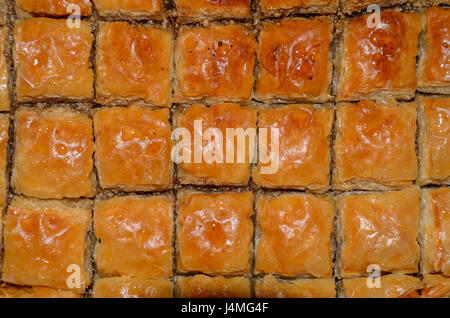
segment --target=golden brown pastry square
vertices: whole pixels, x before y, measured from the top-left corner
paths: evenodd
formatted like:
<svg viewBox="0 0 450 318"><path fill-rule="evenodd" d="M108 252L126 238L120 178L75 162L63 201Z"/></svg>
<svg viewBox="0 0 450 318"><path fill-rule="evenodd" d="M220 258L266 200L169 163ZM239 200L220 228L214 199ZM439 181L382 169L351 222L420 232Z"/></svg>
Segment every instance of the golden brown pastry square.
<svg viewBox="0 0 450 318"><path fill-rule="evenodd" d="M380 288L375 288L377 287L369 288L368 279L372 285L374 284L373 279L365 277L360 278L348 279L343 280L344 293L346 298L416 298L420 297L419 290L423 287L423 283L418 278L411 276L399 274L391 274L380 277Z"/></svg>
<svg viewBox="0 0 450 318"><path fill-rule="evenodd" d="M82 298L83 294L77 293L70 291L64 290L45 287L36 286L28 287L18 286L9 284L0 285L0 298L40 298L38 299L47 298Z"/></svg>
<svg viewBox="0 0 450 318"><path fill-rule="evenodd" d="M11 99L10 101L9 82L9 69L7 60L5 55L7 51L8 45L8 31L7 27L1 27L0 30L0 111L7 111L10 109Z"/></svg>
<svg viewBox="0 0 450 318"><path fill-rule="evenodd" d="M336 214L331 196L318 196L307 194L285 194L280 196L266 195L260 196L256 204L257 224L255 270L257 274L266 273L275 274L286 277L296 277L302 275L307 275L315 277L331 277L333 272L333 247L332 238L333 226Z"/></svg>
<svg viewBox="0 0 450 318"><path fill-rule="evenodd" d="M108 278L100 278L96 280L93 289L93 297L96 298L173 298L173 282L165 279L143 279L127 277L110 277Z"/></svg>
<svg viewBox="0 0 450 318"><path fill-rule="evenodd" d="M132 19L151 19L149 18L162 19L164 12L163 0L93 0L93 3L97 9L98 13L101 17L117 18Z"/></svg>
<svg viewBox="0 0 450 318"><path fill-rule="evenodd" d="M177 16L184 22L200 21L204 19L227 19L229 18L246 19L250 18L251 14L251 0L176 0Z"/></svg>
<svg viewBox="0 0 450 318"><path fill-rule="evenodd" d="M367 11L370 5L376 5L380 7L387 7L399 5L406 3L413 3L417 0L340 0L341 7L343 12L347 14L351 14L358 11Z"/></svg>
<svg viewBox="0 0 450 318"><path fill-rule="evenodd" d="M337 133L334 148L334 159L333 188L342 190L357 189L366 189L377 190L410 185L417 179L418 171L418 162L416 154L416 103L409 103L398 105L394 100L377 101L362 101L356 104L342 104L338 106L336 127Z"/></svg>
<svg viewBox="0 0 450 318"><path fill-rule="evenodd" d="M172 90L171 85L172 53L173 41L171 32L154 27L144 26L134 26L126 22L105 22L100 24L100 28L97 36L96 67L96 101L103 104L122 104L137 103L145 105L170 106Z"/></svg>
<svg viewBox="0 0 450 318"><path fill-rule="evenodd" d="M215 24L209 27L182 27L178 35L176 49L176 76L175 97L178 102L203 101L207 103L222 102L227 101L232 102L249 101L252 95L254 80L254 72L256 43L253 32L245 26L236 24L228 25Z"/></svg>
<svg viewBox="0 0 450 318"><path fill-rule="evenodd" d="M427 189L423 190L423 209L421 217L421 233L422 247L421 268L423 273L442 273L450 277L450 188L441 188L439 189Z"/></svg>
<svg viewBox="0 0 450 318"><path fill-rule="evenodd" d="M309 189L315 191L324 191L329 188L330 179L331 147L331 137L334 115L334 109L330 107L315 107L311 105L290 105L282 107L260 108L258 128L267 128L268 151L274 155L268 163L260 161L254 169L252 174L253 180L258 186L268 188L303 189ZM279 143L272 139L275 129L279 130ZM258 159L261 159L261 148Z"/></svg>
<svg viewBox="0 0 450 318"><path fill-rule="evenodd" d="M212 277L204 275L196 275L191 277L186 277L180 276L177 280L177 292L181 298L251 298L250 280L245 277L234 277L230 278L220 277Z"/></svg>
<svg viewBox="0 0 450 318"><path fill-rule="evenodd" d="M388 11L382 11L380 16L381 21L379 25L374 27L368 24L369 14L343 20L343 26L342 39L339 47L337 60L338 64L337 101L345 101L376 99L390 97L402 99L410 99L414 97L417 86L416 69L416 58L418 50L418 39L422 29L419 15L413 12L407 13Z"/></svg>
<svg viewBox="0 0 450 318"><path fill-rule="evenodd" d="M308 279L286 280L281 280L276 278L272 275L268 275L256 280L255 291L256 298L336 298L335 280L326 278L320 279Z"/></svg>
<svg viewBox="0 0 450 318"><path fill-rule="evenodd" d="M95 143L96 150L95 154L97 171L101 188L107 188L120 189L126 191L148 191L169 189L172 185L172 166L171 154L172 144L169 117L170 113L168 109L152 110L137 106L129 107L116 107L100 109L94 113Z"/></svg>
<svg viewBox="0 0 450 318"><path fill-rule="evenodd" d="M20 102L50 99L85 100L93 97L93 73L90 62L90 58L92 43L92 25L88 22L82 20L80 28L69 28L65 19L33 18L16 22L14 33L14 61L17 78L16 88L17 98Z"/></svg>
<svg viewBox="0 0 450 318"><path fill-rule="evenodd" d="M331 100L330 92L332 73L332 67L330 57L330 45L332 40L333 22L332 17L317 17L312 19L298 18L272 22L265 22L259 37L258 57L259 65L256 93L256 98L263 101L290 100L320 102L327 102Z"/></svg>
<svg viewBox="0 0 450 318"><path fill-rule="evenodd" d="M56 16L67 16L78 13L82 16L90 16L92 11L91 10L91 4L89 0L23 0L15 0L18 11L24 11L30 13L39 15ZM80 11L74 11L74 7L75 8Z"/></svg>
<svg viewBox="0 0 450 318"><path fill-rule="evenodd" d="M236 193L232 192L222 193L206 193L183 191L178 193L177 206L177 268L179 273L198 272L209 274L221 274L226 275L248 273L250 269L251 252L253 231L253 224L251 220L253 213L253 196L252 192Z"/></svg>
<svg viewBox="0 0 450 318"><path fill-rule="evenodd" d="M427 10L422 17L425 28L421 43L421 49L420 60L418 70L418 89L423 92L442 94L450 94L450 57L449 48L450 36L449 32L450 26L450 9L446 8L433 7Z"/></svg>
<svg viewBox="0 0 450 318"><path fill-rule="evenodd" d="M337 198L337 204L339 219L339 229L338 238L340 242L339 276L346 278L367 274L369 265L377 265L382 272L401 273L417 273L420 251L418 243L419 231L420 197L420 187L413 186L400 191L384 192L361 194L345 194Z"/></svg>
<svg viewBox="0 0 450 318"><path fill-rule="evenodd" d="M14 197L5 218L4 241L4 254L2 280L9 283L21 285L41 286L82 292L90 285L90 259L87 254L88 244L87 234L91 227L91 214L90 203L85 201L77 202L30 199L19 197Z"/></svg>
<svg viewBox="0 0 450 318"><path fill-rule="evenodd" d="M260 0L260 7L261 13L265 16L278 16L284 13L336 13L339 5L339 0Z"/></svg>
<svg viewBox="0 0 450 318"><path fill-rule="evenodd" d="M419 118L420 136L419 140L420 158L420 176L419 180L421 184L450 184L450 98L437 98L419 97Z"/></svg>
<svg viewBox="0 0 450 318"><path fill-rule="evenodd" d="M251 164L254 154L253 148L250 140L254 141L256 137L256 131L257 109L247 106L241 106L234 104L227 103L225 104L217 104L208 108L197 104L177 111L175 115L175 120L177 128L186 129L189 131L192 141L195 135L195 121L201 121L203 134L203 154L201 163L196 163L194 152L197 151L193 141L190 145L190 162L181 162L178 171L178 178L182 184L217 185L247 185L249 181ZM223 136L222 143L206 138L206 132L211 128L220 130ZM247 137L233 137L228 129L235 129L235 135L240 131L236 130L241 128L243 133L248 133ZM222 158L213 156L213 152L216 147L221 149ZM231 140L232 136L234 141L234 147L227 147L227 140ZM246 155L242 163L238 161L240 154ZM242 138L244 147L240 147L239 138ZM181 140L179 145L183 145L183 140ZM227 161L227 155L229 156L231 160ZM184 155L180 149L180 156ZM230 149L230 154L226 151ZM210 145L214 145L212 149Z"/></svg>
<svg viewBox="0 0 450 318"><path fill-rule="evenodd" d="M423 276L423 280L425 287L421 292L421 298L450 298L450 277L438 274L434 275L427 274Z"/></svg>
<svg viewBox="0 0 450 318"><path fill-rule="evenodd" d="M126 196L124 197L115 197L105 200L96 201L94 211L94 229L97 240L95 251L95 259L98 273L103 276L128 276L138 278L167 278L173 275L172 241L173 235L173 219L174 199L170 197L154 196Z"/></svg>
<svg viewBox="0 0 450 318"><path fill-rule="evenodd" d="M67 107L57 107L41 109L22 107L15 113L15 145L12 178L13 189L18 194L45 199L77 198L94 196L96 188L95 176L93 172L93 158L94 147L92 121L86 114L71 110Z"/></svg>
<svg viewBox="0 0 450 318"><path fill-rule="evenodd" d="M7 197L7 191L8 183L7 176L8 154L9 125L9 116L4 114L0 114L0 207L5 206Z"/></svg>

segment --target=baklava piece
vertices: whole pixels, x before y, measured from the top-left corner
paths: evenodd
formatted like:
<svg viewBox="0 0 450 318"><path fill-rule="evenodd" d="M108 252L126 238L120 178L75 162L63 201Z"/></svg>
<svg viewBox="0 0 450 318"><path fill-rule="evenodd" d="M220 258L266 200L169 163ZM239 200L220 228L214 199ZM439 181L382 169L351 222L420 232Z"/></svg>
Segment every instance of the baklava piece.
<svg viewBox="0 0 450 318"><path fill-rule="evenodd" d="M346 298L420 298L419 291L423 287L423 283L418 278L411 276L399 274L391 274L376 278L364 277L360 278L348 279L343 280L344 293ZM378 287L377 285L376 279L380 279Z"/></svg>
<svg viewBox="0 0 450 318"><path fill-rule="evenodd" d="M390 11L382 11L379 25L372 26L368 23L369 15L359 16L344 20L341 42L339 46L337 59L338 77L337 88L338 92L337 101L346 101L383 98L390 97L402 99L410 99L414 97L417 86L416 69L416 58L418 51L418 40L422 29L420 17L417 13L405 13Z"/></svg>
<svg viewBox="0 0 450 318"><path fill-rule="evenodd" d="M263 195L256 202L257 218L256 251L255 270L257 274L266 273L276 274L285 277L294 277L302 275L307 275L317 277L331 277L333 270L332 260L333 256L332 234L335 215L334 203L330 196L318 196L307 194L286 194L281 196Z"/></svg>
<svg viewBox="0 0 450 318"><path fill-rule="evenodd" d="M7 111L10 109L11 99L10 101L9 82L9 70L7 60L5 55L7 50L8 42L8 31L7 27L1 27L0 30L0 111Z"/></svg>
<svg viewBox="0 0 450 318"><path fill-rule="evenodd" d="M65 19L33 18L16 22L14 33L14 61L16 73L16 90L18 102L52 99L61 100L85 100L93 97L93 81L94 77L90 62L92 42L92 27L90 23L82 20L79 28L70 28Z"/></svg>
<svg viewBox="0 0 450 318"><path fill-rule="evenodd" d="M337 111L337 134L334 149L334 159L333 188L342 190L359 189L380 190L411 185L417 179L418 171L418 162L416 154L416 107L414 103L410 103L399 105L393 100L375 102L369 101L362 101L357 104L340 104Z"/></svg>
<svg viewBox="0 0 450 318"><path fill-rule="evenodd" d="M216 24L209 27L182 27L178 35L176 51L176 78L175 97L179 103L200 100L209 103L227 101L232 102L247 101L251 98L253 89L256 42L253 34L246 26L238 25L220 25Z"/></svg>
<svg viewBox="0 0 450 318"><path fill-rule="evenodd" d="M0 207L5 206L7 197L7 189L8 185L7 180L8 148L9 130L9 116L2 114L0 116Z"/></svg>
<svg viewBox="0 0 450 318"><path fill-rule="evenodd" d="M390 7L400 5L406 3L414 3L416 0L341 0L340 4L341 4L342 11L346 14L352 14L353 12L366 11L368 10L369 6L374 5L381 7Z"/></svg>
<svg viewBox="0 0 450 318"><path fill-rule="evenodd" d="M363 194L346 194L338 197L337 204L339 219L339 229L338 238L340 245L339 276L344 278L368 274L370 265L377 265L382 272L401 273L417 273L420 251L418 243L419 231L420 197L420 188L415 186L399 191Z"/></svg>
<svg viewBox="0 0 450 318"><path fill-rule="evenodd" d="M178 277L177 282L177 292L181 298L251 298L250 279L243 277L234 277L230 278L220 277L212 277L204 275L196 275L192 277Z"/></svg>
<svg viewBox="0 0 450 318"><path fill-rule="evenodd" d="M89 202L46 201L35 199L27 199L20 197L15 197L9 207L5 218L4 239L4 255L2 281L20 285L41 286L82 292L90 285L90 257L88 257L88 233L91 227L91 211Z"/></svg>
<svg viewBox="0 0 450 318"><path fill-rule="evenodd" d="M437 98L419 97L419 118L420 136L419 140L420 158L420 184L450 184L450 98Z"/></svg>
<svg viewBox="0 0 450 318"><path fill-rule="evenodd" d="M250 178L250 168L253 161L256 135L256 124L257 112L255 108L233 104L217 104L207 108L197 104L176 112L175 116L176 126L189 131L192 140L196 134L195 123L202 123L203 138L202 149L197 148L193 142L189 142L189 149L179 149L180 162L183 157L183 152L189 150L189 160L180 163L178 171L178 177L182 184L215 185L247 185ZM207 138L208 129L219 129L223 136L213 131L211 138ZM196 161L195 152L199 153L203 157ZM179 142L180 146L187 145L182 138ZM222 137L222 140L215 140L216 134L218 138Z"/></svg>
<svg viewBox="0 0 450 318"><path fill-rule="evenodd" d="M46 298L82 298L83 294L75 293L71 291L64 290L45 287L40 287L36 286L32 287L21 287L9 284L5 285L0 285L0 298L37 298L41 299Z"/></svg>
<svg viewBox="0 0 450 318"><path fill-rule="evenodd" d="M256 98L265 101L289 100L321 102L326 102L331 100L330 92L332 69L330 57L330 44L332 40L333 20L329 17L318 17L311 19L300 18L285 20L278 22L265 22L259 37L258 57L259 68L256 91Z"/></svg>
<svg viewBox="0 0 450 318"><path fill-rule="evenodd" d="M439 189L427 189L423 191L423 207L421 224L422 244L422 249L421 268L423 273L441 273L450 276L450 188L443 188Z"/></svg>
<svg viewBox="0 0 450 318"><path fill-rule="evenodd" d="M95 252L95 260L99 274L103 276L128 276L138 278L167 278L172 276L173 272L172 246L173 226L173 216L174 200L170 197L127 196L113 198L96 202L94 212L94 229L97 240Z"/></svg>
<svg viewBox="0 0 450 318"><path fill-rule="evenodd" d="M316 108L310 105L289 105L289 106L260 109L258 126L259 130L259 163L253 170L253 180L258 186L268 188L305 189L323 192L329 188L330 178L331 148L330 150L331 137L334 115L334 109L328 107ZM263 128L267 129L266 137L261 133Z"/></svg>
<svg viewBox="0 0 450 318"><path fill-rule="evenodd" d="M16 0L16 5L17 11L20 16L21 11L29 13L38 15L57 16L67 16L71 15L90 16L91 14L91 4L89 0L22 0Z"/></svg>
<svg viewBox="0 0 450 318"><path fill-rule="evenodd" d="M172 168L171 151L172 147L171 132L171 126L169 120L170 113L168 109L151 110L137 106L119 107L105 108L94 112L95 144L96 150L95 154L97 171L101 188L109 188L127 191L148 191L169 189L172 184Z"/></svg>
<svg viewBox="0 0 450 318"><path fill-rule="evenodd" d="M53 198L55 199L68 198L91 197L95 195L96 185L93 169L93 156L94 148L92 120L85 114L63 107L39 109L23 107L16 112L15 119L15 145L12 178L13 189L18 194L45 199Z"/></svg>
<svg viewBox="0 0 450 318"><path fill-rule="evenodd" d="M173 298L173 281L162 279L157 280L149 279L142 279L127 277L110 277L108 278L101 278L97 279L93 287L93 297L96 298Z"/></svg>
<svg viewBox="0 0 450 318"><path fill-rule="evenodd" d="M442 275L430 275L428 274L423 276L423 281L425 285L425 289L422 289L421 294L423 298L450 298L450 277Z"/></svg>
<svg viewBox="0 0 450 318"><path fill-rule="evenodd" d="M255 296L258 298L335 298L336 294L335 283L334 279L299 279L291 281L285 280L280 280L271 275L267 275L262 278L257 279L255 287Z"/></svg>
<svg viewBox="0 0 450 318"><path fill-rule="evenodd" d="M446 8L433 7L427 10L423 17L423 23L425 26L425 31L421 43L421 57L418 69L418 89L423 92L442 94L450 94L450 57L449 48L450 36L449 32L450 26L450 9Z"/></svg>
<svg viewBox="0 0 450 318"><path fill-rule="evenodd" d="M339 2L338 0L260 0L260 9L263 16L274 16L278 17L284 13L330 13L328 14L336 13L338 8Z"/></svg>
<svg viewBox="0 0 450 318"><path fill-rule="evenodd" d="M240 19L248 19L251 15L251 0L218 0L176 0L177 14L181 21L188 22L200 21L206 19L214 20L219 19L227 19L231 18Z"/></svg>
<svg viewBox="0 0 450 318"><path fill-rule="evenodd" d="M221 274L226 275L248 273L250 269L251 251L252 246L253 226L251 219L253 212L253 194L249 192L241 193L204 193L183 191L178 194L177 211L177 256L178 272L182 273L193 272L200 272L208 274Z"/></svg>
<svg viewBox="0 0 450 318"><path fill-rule="evenodd" d="M147 26L134 26L126 22L107 22L101 23L97 37L96 66L96 101L103 104L124 104L137 103L145 105L170 106L171 100L171 80L172 50L173 42L172 35L169 31Z"/></svg>
<svg viewBox="0 0 450 318"><path fill-rule="evenodd" d="M133 19L139 20L140 19L162 19L164 12L163 0L92 0L97 10L100 17L114 18Z"/></svg>

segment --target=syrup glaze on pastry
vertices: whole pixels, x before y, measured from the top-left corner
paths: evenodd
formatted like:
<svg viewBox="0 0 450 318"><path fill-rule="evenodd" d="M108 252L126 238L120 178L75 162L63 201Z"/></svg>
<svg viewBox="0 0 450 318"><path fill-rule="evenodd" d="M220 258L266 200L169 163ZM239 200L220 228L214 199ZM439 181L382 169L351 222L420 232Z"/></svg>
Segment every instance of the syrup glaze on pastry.
<svg viewBox="0 0 450 318"><path fill-rule="evenodd" d="M95 193L95 187L93 173L93 158L94 147L92 121L88 116L65 108L55 108L40 110L30 109L25 107L18 110L15 117L15 152L12 181L16 192L25 195L44 199L53 198L57 199L66 198L92 197Z"/></svg>
<svg viewBox="0 0 450 318"><path fill-rule="evenodd" d="M171 174L172 170L171 151L172 146L171 135L171 128L169 120L169 109L152 110L136 106L129 107L115 107L101 109L94 114L94 122L96 141L96 162L100 183L103 188L118 188L128 191L139 191L153 189L166 189L170 187L172 180Z"/></svg>
<svg viewBox="0 0 450 318"><path fill-rule="evenodd" d="M331 197L318 197L311 195L299 195L289 194L276 197L264 196L257 201L257 217L259 232L256 253L255 269L259 272L277 274L283 276L298 276L304 274L320 277L332 277L332 244L331 237L335 213Z"/></svg>
<svg viewBox="0 0 450 318"><path fill-rule="evenodd" d="M172 48L172 36L170 32L156 28L141 26L136 27L126 22L109 22L101 24L97 40L96 64L97 68L96 76L97 101L106 104L110 102L139 102L159 106L169 106L171 99L171 78Z"/></svg>
<svg viewBox="0 0 450 318"><path fill-rule="evenodd" d="M262 174L262 167L267 166L273 163L265 164L260 162L253 171L253 179L259 186L278 188L306 188L319 191L323 191L329 187L329 169L331 158L330 139L333 122L334 110L327 108L316 109L310 105L291 105L287 106L260 109L258 128L279 129L279 168L275 173L267 174ZM275 151L275 143L271 142L272 131L268 130L268 148L270 152Z"/></svg>
<svg viewBox="0 0 450 318"><path fill-rule="evenodd" d="M101 278L97 279L93 287L93 297L96 298L173 298L173 282L169 280L157 279L159 280L149 279L143 279L127 277L108 277L106 278Z"/></svg>
<svg viewBox="0 0 450 318"><path fill-rule="evenodd" d="M178 245L178 271L183 272L202 272L208 274L229 274L249 272L250 267L251 243L253 232L253 225L250 219L253 213L253 194L249 192L243 193L230 193L182 193L178 198L177 239Z"/></svg>
<svg viewBox="0 0 450 318"><path fill-rule="evenodd" d="M420 192L418 187L411 187L404 190L398 191L365 194L345 195L339 198L337 202L340 218L340 231L339 236L342 241L340 257L340 277L350 277L365 274L369 265L374 264L380 265L380 270L386 272L417 273L420 251L418 243L419 231Z"/></svg>
<svg viewBox="0 0 450 318"><path fill-rule="evenodd" d="M237 25L214 25L207 28L202 27L192 28L182 28L178 36L176 60L177 66L177 84L176 97L180 100L199 99L203 98L216 100L241 101L246 101L250 99L253 90L256 43L252 33L244 27Z"/></svg>
<svg viewBox="0 0 450 318"><path fill-rule="evenodd" d="M196 275L192 277L179 277L178 280L180 297L185 298L251 298L250 282L248 278L242 277L234 277L230 278L220 277L211 277L204 275Z"/></svg>
<svg viewBox="0 0 450 318"><path fill-rule="evenodd" d="M255 291L256 297L261 298L335 298L336 294L335 283L334 279L300 279L292 281L280 281L272 275L268 275L263 278L256 281Z"/></svg>
<svg viewBox="0 0 450 318"><path fill-rule="evenodd" d="M195 163L192 155L194 152L193 143L191 143L191 163L181 163L178 172L178 176L181 182L185 184L210 184L221 185L225 184L238 185L244 185L248 184L250 177L250 168L254 152L249 150L249 141L246 137L244 149L240 148L238 138L235 138L234 149L234 157L231 163L226 163L227 153L227 129L231 128L247 130L248 129L256 129L257 112L255 108L227 103L225 104L217 104L207 108L201 105L193 105L177 114L177 126L188 129L192 138L194 135L194 125L195 121L201 120L203 132L207 131L210 128L219 129L222 133L223 137L222 144L223 163L208 163L204 161L201 163ZM245 154L244 163L238 163L238 151ZM204 149L209 146L209 140L204 140L203 145Z"/></svg>
<svg viewBox="0 0 450 318"><path fill-rule="evenodd" d="M418 75L420 82L419 87L438 86L444 85L449 88L450 84L450 10L444 8L434 7L426 10L426 50L423 57L422 65L419 66L419 70L422 69L422 73Z"/></svg>
<svg viewBox="0 0 450 318"><path fill-rule="evenodd" d="M416 59L418 48L418 38L421 31L420 16L416 13L403 13L384 10L381 14L381 21L379 25L372 28L368 27L367 15L352 18L344 23L342 50L342 55L339 68L338 91L337 101L356 100L384 96L390 96L402 98L408 98L413 97L417 86L416 69Z"/></svg>
<svg viewBox="0 0 450 318"><path fill-rule="evenodd" d="M97 239L95 258L98 272L105 276L128 276L138 278L164 278L172 276L173 261L172 257L173 203L169 198L159 197L128 196L126 197L116 197L103 201L96 201L94 216L94 228Z"/></svg>
<svg viewBox="0 0 450 318"><path fill-rule="evenodd" d="M94 77L90 62L90 57L93 38L91 28L91 24L85 21L81 21L80 28L70 28L64 19L34 18L16 22L14 33L14 57L17 76L17 97L19 101L30 101L38 99L85 99L93 97L93 81Z"/></svg>
<svg viewBox="0 0 450 318"><path fill-rule="evenodd" d="M2 280L6 282L21 285L42 286L67 290L71 289L67 282L72 270L69 266L78 265L80 276L80 286L74 285L73 290L81 293L89 286L90 278L87 256L88 241L87 234L91 227L91 210L83 206L79 206L59 201L45 201L15 197L9 207L5 221L4 238L4 247L5 251L3 265Z"/></svg>
<svg viewBox="0 0 450 318"><path fill-rule="evenodd" d="M344 104L339 106L337 113L337 135L335 143L335 172L334 185L338 188L354 188L358 189L368 187L378 189L369 183L386 186L399 186L411 184L418 176L418 162L416 154L416 104L410 103L399 106L393 100L376 102L368 101L362 101L357 104Z"/></svg>
<svg viewBox="0 0 450 318"><path fill-rule="evenodd" d="M421 132L422 141L420 144L422 155L421 164L422 162L421 173L421 177L424 182L439 182L448 180L450 176L450 98L421 98L421 105L423 108L422 116L423 114Z"/></svg>
<svg viewBox="0 0 450 318"><path fill-rule="evenodd" d="M37 14L56 16L64 16L74 14L73 7L79 8L79 13L83 16L87 16L91 15L91 6L90 1L82 0L16 0L16 2L21 9L25 11Z"/></svg>
<svg viewBox="0 0 450 318"><path fill-rule="evenodd" d="M257 87L258 98L265 99L272 97L319 101L325 102L331 99L330 94L331 74L332 68L329 53L330 43L332 39L333 22L331 18L319 17L311 20L307 19L294 19L286 20L276 23L265 23L260 35L258 51L258 57L260 66Z"/></svg>

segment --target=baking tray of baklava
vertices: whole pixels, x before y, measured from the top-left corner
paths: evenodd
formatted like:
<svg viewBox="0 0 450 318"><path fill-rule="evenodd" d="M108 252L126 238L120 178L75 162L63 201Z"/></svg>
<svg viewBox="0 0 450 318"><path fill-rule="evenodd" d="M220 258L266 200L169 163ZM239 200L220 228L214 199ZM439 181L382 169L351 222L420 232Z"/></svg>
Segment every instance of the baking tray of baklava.
<svg viewBox="0 0 450 318"><path fill-rule="evenodd" d="M253 298L396 298L403 297L444 298L450 296L450 2L446 0L245 0L223 1L202 0L0 0L0 298Z"/></svg>

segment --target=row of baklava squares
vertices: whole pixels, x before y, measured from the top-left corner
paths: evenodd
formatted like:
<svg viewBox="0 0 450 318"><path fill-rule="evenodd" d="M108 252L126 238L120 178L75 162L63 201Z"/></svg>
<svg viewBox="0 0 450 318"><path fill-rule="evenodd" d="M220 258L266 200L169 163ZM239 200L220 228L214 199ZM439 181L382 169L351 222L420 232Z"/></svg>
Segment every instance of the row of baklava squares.
<svg viewBox="0 0 450 318"><path fill-rule="evenodd" d="M37 107L23 106L16 110L14 117L11 189L16 194L43 199L82 198L92 197L99 193L97 182L102 190L140 191L151 192L173 189L179 183L187 185L248 186L251 178L253 186L258 188L310 190L317 193L330 190L379 190L397 188L415 184L450 184L450 98L420 96L417 105L413 102L398 104L392 100L374 102L365 100L355 104L339 104L335 113L335 106L293 105L274 107L253 107L227 103L213 105L209 108L197 104L175 111L172 128L169 109L150 109L138 106L100 108L93 110L93 120L85 113L68 106ZM235 137L238 128L243 133L253 127L255 134L258 128L278 129L279 141L275 140L272 133L267 133L269 161L252 164L249 159L253 149L251 140L262 139L264 134ZM0 118L1 136L1 190L0 207L6 200L9 127L9 117L3 114ZM213 127L224 134L217 139L204 139L195 123L200 123L203 131ZM178 127L184 128L188 133L178 141L172 140ZM174 169L177 151L185 160L178 163L178 170ZM416 133L419 129L419 161L416 153ZM223 153L222 158L207 160L212 153ZM332 129L336 112L336 137L332 140ZM201 145L199 161L195 161L197 146ZM243 164L237 160L245 154ZM230 139L228 132L236 128ZM226 147L230 140L234 141L231 147ZM232 162L225 160L233 155ZM242 149L240 139L246 144ZM416 128L417 116L420 128Z"/></svg>
<svg viewBox="0 0 450 318"><path fill-rule="evenodd" d="M332 48L334 23L332 17L295 18L264 22L257 42L252 27L241 24L213 24L207 27L185 26L178 30L177 39L173 42L173 31L155 26L133 25L126 22L101 22L97 35L95 53L95 75L90 61L93 39L91 22L82 21L79 27L71 28L64 19L34 18L15 21L13 55L16 77L15 91L18 102L46 100L93 100L103 105L135 104L167 107L174 103L204 102L210 104L218 102L248 102L253 98L263 102L285 101L332 102L333 64L337 69L337 101L354 101L378 98L412 99L417 89L423 92L445 94L450 92L448 59L446 46L449 38L450 9L434 7L423 12L422 17L414 12L382 11L380 23L374 27L370 26L367 15L344 19L341 24L343 32L335 54ZM0 65L0 110L9 110L8 67L3 53ZM2 47L5 51L7 29L3 29ZM419 53L420 59L416 73L416 57ZM421 46L418 38L425 29ZM258 64L256 76L254 70L257 59Z"/></svg>
<svg viewBox="0 0 450 318"><path fill-rule="evenodd" d="M249 275L256 275L255 295L262 297L336 297L336 291L333 273L333 237L338 240L337 277L342 278L345 297L450 297L450 269L449 235L450 231L450 188L441 188L421 190L417 185L402 190L372 193L350 193L337 196L290 193L254 194L250 192L213 192L181 191L177 193L175 227L174 222L175 199L172 195L150 196L124 196L95 200L94 211L95 254L90 248L88 233L91 227L91 201L63 201L31 199L17 196L13 198L4 220L4 254L2 270L2 281L16 285L4 285L0 290L0 295L29 297L44 292L49 296L73 296L84 291L92 283L90 257L92 252L96 266L96 276L93 288L93 297L173 297L173 254L176 254L176 295L182 297L251 297ZM394 273L381 277L381 286L371 287L364 275L373 274L371 266L376 266L380 273ZM252 219L255 204L256 215L255 262L253 274L251 269L254 226ZM405 275L419 272L419 259L424 282L413 276ZM79 285L69 285L77 272ZM334 235L336 209L338 213L338 226ZM23 289L17 285L39 287Z"/></svg>
<svg viewBox="0 0 450 318"><path fill-rule="evenodd" d="M223 19L227 18L242 19L251 19L253 3L262 16L278 16L285 13L337 13L340 4L344 13L350 13L366 9L369 5L390 6L405 4L428 5L449 4L449 0L328 0L239 0L227 1L205 0L175 0L171 1L157 0L144 1L140 0L93 0L92 3L101 17L110 18L143 19L148 18L163 19L165 12L164 3L172 2L176 10L176 15L181 21L190 22L205 19ZM22 14L32 14L54 16L65 16L73 12L70 5L76 5L80 8L79 14L83 16L91 16L92 12L91 1L87 0L15 0L16 11ZM0 4L5 3L6 0L0 0Z"/></svg>

